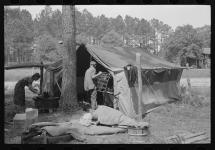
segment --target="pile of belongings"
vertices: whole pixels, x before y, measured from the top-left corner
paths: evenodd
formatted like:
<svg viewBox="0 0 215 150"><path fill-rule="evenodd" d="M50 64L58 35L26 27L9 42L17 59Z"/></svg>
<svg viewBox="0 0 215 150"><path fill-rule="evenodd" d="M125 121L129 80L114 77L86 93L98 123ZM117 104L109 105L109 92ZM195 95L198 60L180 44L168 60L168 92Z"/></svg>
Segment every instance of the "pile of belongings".
<svg viewBox="0 0 215 150"><path fill-rule="evenodd" d="M84 114L80 119L79 122L80 124L86 127L91 130L86 130L89 131L84 133L87 134L91 134L89 135L98 134L112 134L122 132L126 132L128 128L132 127L136 128L140 128L142 129L150 127L148 126L150 125L146 122L138 122L135 120L128 117L118 110L103 105L99 105L96 110L92 111L89 113Z"/></svg>
<svg viewBox="0 0 215 150"><path fill-rule="evenodd" d="M53 144L58 143L62 141L64 142L69 141L74 139L80 141L85 141L85 139L84 135L80 133L80 131L76 128L73 127L71 122L60 123L46 122L41 122L33 124L28 128L28 130L22 133L21 142L23 144Z"/></svg>
<svg viewBox="0 0 215 150"><path fill-rule="evenodd" d="M70 141L75 140L82 142L86 142L88 135L103 135L120 133L127 132L129 127L142 128L148 128L149 124L146 122L138 122L135 120L128 117L118 110L103 105L99 105L96 110L91 111L85 114L78 120L72 120L68 122L59 123L47 122L41 122L32 124L27 131L22 134L22 143L25 144L30 143L51 144Z"/></svg>

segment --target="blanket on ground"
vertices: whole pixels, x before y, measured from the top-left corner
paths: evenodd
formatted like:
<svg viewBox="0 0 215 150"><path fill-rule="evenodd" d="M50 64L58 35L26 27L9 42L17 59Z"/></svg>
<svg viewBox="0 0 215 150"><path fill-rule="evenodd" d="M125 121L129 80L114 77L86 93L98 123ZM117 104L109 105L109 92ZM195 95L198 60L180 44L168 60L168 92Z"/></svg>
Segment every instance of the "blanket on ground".
<svg viewBox="0 0 215 150"><path fill-rule="evenodd" d="M84 126L79 123L79 120L72 120L69 122L58 123L48 122L42 122L34 124L33 123L31 127L39 127L43 130L44 130L51 136L58 136L67 134L71 134L73 136L78 139L83 139L85 138L84 135L99 135L112 134L126 132L127 130L126 128L114 127L104 126L100 126L92 125L88 127Z"/></svg>

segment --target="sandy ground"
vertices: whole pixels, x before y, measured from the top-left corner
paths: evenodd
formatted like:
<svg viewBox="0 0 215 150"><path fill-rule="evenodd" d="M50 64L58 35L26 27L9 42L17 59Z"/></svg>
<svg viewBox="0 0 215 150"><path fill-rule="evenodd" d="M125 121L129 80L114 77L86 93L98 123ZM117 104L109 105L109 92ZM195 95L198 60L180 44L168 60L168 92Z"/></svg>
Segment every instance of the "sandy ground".
<svg viewBox="0 0 215 150"><path fill-rule="evenodd" d="M198 132L205 132L208 137L209 138L203 142L210 143L210 136L211 138L210 129L211 129L210 122L210 78L191 78L191 85L193 86L193 90L203 95L202 100L203 105L200 107L195 107L190 105L180 104L169 104L162 106L148 114L144 120L150 123L151 127L150 128L151 135L143 138L143 144L145 143L149 144L154 143L163 143L163 140L168 137L178 133L179 132L187 131L195 133ZM129 144L136 143L125 133L120 133L120 134L97 136L87 136L87 141L83 142L79 142L75 140L65 143L60 144ZM12 101L13 89L16 82L5 82L5 121L11 122L14 115L15 115L14 108ZM39 121L43 121L62 122L68 121L72 119L78 120L84 112L81 110L73 114L65 114L58 112L50 114L39 114ZM16 135L16 131L13 130L13 126L5 123L5 130L6 128L5 137L5 143L18 144L21 142L21 137ZM26 87L26 98L28 107L34 107L31 97L36 95L32 94ZM186 78L182 78L180 82L181 85L186 85Z"/></svg>
<svg viewBox="0 0 215 150"><path fill-rule="evenodd" d="M211 85L211 78L190 78L190 80L191 86L196 87L200 86L201 87L210 87ZM181 78L180 83L180 85L184 85L187 86L187 78Z"/></svg>
<svg viewBox="0 0 215 150"><path fill-rule="evenodd" d="M148 114L143 120L149 122L151 135L147 136L148 137L143 137L143 144L162 143L164 139L180 132L187 131L195 133L200 132L205 132L208 137L209 138L203 142L206 143L210 143L210 136L211 138L210 129L211 129L210 122L210 95L204 97L202 100L203 105L200 107L196 107L179 103L175 103L169 104L162 106ZM122 133L118 134L97 136L87 136L87 140L84 142L79 142L75 140L65 143L58 143L61 144L130 144L135 143L127 133ZM59 112L57 112L50 114L39 114L39 122L44 121L59 122L63 122L73 120L77 120L83 115L84 111L80 110L75 113L71 114L67 114ZM21 142L20 136L17 136L16 131L13 130L13 126L5 123L5 129L8 129L5 133L5 143L18 144ZM5 104L5 121L11 122L13 117L15 114L11 96L6 97L7 102ZM31 96L27 97L27 107L34 107L33 101L31 100Z"/></svg>
<svg viewBox="0 0 215 150"><path fill-rule="evenodd" d="M210 112L207 107L202 108L197 110L186 106L177 106L171 105L173 106L167 106L172 108L162 107L151 113L144 120L149 122L151 126L150 129L151 135L147 136L148 137L143 137L143 144L145 143L149 144L156 143L163 143L164 139L180 132L187 131L195 133L200 132L205 132L208 137L209 138L203 142L206 143L210 143L210 136L211 138L210 131ZM108 135L96 136L87 136L87 140L84 142L79 142L75 140L62 144L78 144L76 143L85 144L129 144L136 143L125 133L121 133L119 134ZM76 119L80 118L80 116L84 113L80 111L75 114L68 115L56 113L49 115L40 115L40 121L44 121L61 122L68 121L72 119ZM5 133L5 143L18 144L20 143L20 136L16 136L16 135L9 126L5 126L10 130ZM176 110L170 110L174 108Z"/></svg>

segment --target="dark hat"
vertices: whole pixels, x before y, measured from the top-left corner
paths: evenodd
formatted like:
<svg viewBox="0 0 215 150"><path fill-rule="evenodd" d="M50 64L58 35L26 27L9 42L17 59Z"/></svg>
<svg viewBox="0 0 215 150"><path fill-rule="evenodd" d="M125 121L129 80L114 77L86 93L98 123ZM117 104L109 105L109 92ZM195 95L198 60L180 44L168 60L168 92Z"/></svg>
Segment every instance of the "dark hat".
<svg viewBox="0 0 215 150"><path fill-rule="evenodd" d="M36 74L32 75L32 78L35 78L33 79L38 78L36 79L40 78L40 74L38 73L34 73Z"/></svg>
<svg viewBox="0 0 215 150"><path fill-rule="evenodd" d="M96 65L96 62L95 61L91 61L90 64L91 65Z"/></svg>

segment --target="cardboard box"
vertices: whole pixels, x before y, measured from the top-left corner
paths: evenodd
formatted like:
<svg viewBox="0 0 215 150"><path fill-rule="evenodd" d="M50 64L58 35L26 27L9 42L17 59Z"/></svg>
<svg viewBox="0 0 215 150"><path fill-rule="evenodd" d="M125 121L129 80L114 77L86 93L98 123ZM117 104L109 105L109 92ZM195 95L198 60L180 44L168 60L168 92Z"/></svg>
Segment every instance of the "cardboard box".
<svg viewBox="0 0 215 150"><path fill-rule="evenodd" d="M14 118L13 119L13 127L17 132L21 133L27 129L26 114L16 114Z"/></svg>
<svg viewBox="0 0 215 150"><path fill-rule="evenodd" d="M36 122L37 122L38 118L38 109L27 108L26 111L26 115L27 127L28 127L32 124Z"/></svg>

